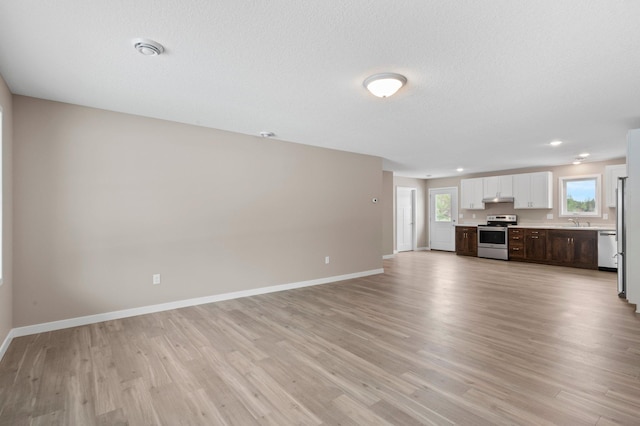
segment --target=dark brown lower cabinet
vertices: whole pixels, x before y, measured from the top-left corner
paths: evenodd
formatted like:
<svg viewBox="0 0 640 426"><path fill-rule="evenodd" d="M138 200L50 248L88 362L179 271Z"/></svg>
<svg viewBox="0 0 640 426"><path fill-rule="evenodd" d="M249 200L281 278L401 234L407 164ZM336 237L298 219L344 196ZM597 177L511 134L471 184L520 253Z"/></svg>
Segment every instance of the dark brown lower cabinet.
<svg viewBox="0 0 640 426"><path fill-rule="evenodd" d="M588 230L522 228L514 228L509 230L509 246L510 260L514 260L591 269L597 269L597 231Z"/></svg>
<svg viewBox="0 0 640 426"><path fill-rule="evenodd" d="M509 260L523 260L525 255L524 250L524 229L520 228L510 228L508 231L508 240Z"/></svg>
<svg viewBox="0 0 640 426"><path fill-rule="evenodd" d="M526 260L537 261L545 261L547 258L547 230L541 229L524 229L524 256Z"/></svg>
<svg viewBox="0 0 640 426"><path fill-rule="evenodd" d="M456 239L456 254L459 255L473 256L477 256L477 227L471 227L457 226L455 235Z"/></svg>
<svg viewBox="0 0 640 426"><path fill-rule="evenodd" d="M552 230L548 230L548 246L550 254L550 263L558 265L592 269L597 269L597 231Z"/></svg>

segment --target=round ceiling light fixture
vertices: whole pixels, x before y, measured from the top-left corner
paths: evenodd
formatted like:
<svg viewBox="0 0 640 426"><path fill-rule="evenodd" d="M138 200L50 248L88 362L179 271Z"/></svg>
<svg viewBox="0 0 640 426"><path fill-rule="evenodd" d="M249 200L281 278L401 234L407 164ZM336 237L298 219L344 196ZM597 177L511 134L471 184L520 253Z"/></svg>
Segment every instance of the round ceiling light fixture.
<svg viewBox="0 0 640 426"><path fill-rule="evenodd" d="M548 144L555 147L556 146L562 145L560 144L564 143L560 140L555 140L551 142Z"/></svg>
<svg viewBox="0 0 640 426"><path fill-rule="evenodd" d="M141 54L147 56L158 56L164 52L164 47L160 44L152 40L148 39L139 38L133 40L134 48Z"/></svg>
<svg viewBox="0 0 640 426"><path fill-rule="evenodd" d="M365 79L363 83L364 87L368 90L375 96L383 98L391 96L407 83L407 79L402 75L394 73L381 73L379 74L375 74Z"/></svg>

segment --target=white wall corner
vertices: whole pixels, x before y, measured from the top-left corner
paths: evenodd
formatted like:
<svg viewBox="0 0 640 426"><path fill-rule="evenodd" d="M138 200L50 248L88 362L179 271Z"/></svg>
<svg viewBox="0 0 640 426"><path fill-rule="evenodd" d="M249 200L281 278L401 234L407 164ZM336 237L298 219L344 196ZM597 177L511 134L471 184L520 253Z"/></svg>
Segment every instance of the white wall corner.
<svg viewBox="0 0 640 426"><path fill-rule="evenodd" d="M14 329L10 330L5 339L0 346L0 360L1 362L5 354L8 349L11 342L14 336Z"/></svg>

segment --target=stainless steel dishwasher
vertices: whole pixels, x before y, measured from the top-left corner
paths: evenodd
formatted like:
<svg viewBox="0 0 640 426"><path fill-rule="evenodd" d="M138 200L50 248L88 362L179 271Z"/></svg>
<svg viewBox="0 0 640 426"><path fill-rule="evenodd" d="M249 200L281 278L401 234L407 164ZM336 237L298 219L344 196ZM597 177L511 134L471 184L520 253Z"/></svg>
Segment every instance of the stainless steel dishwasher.
<svg viewBox="0 0 640 426"><path fill-rule="evenodd" d="M605 270L617 270L617 252L616 231L612 230L602 230L598 232L598 268Z"/></svg>

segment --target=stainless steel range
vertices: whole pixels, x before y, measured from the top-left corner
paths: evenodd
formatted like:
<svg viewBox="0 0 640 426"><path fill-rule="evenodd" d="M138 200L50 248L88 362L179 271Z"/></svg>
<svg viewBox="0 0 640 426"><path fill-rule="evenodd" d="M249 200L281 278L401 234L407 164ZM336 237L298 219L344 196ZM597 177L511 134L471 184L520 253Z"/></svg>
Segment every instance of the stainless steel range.
<svg viewBox="0 0 640 426"><path fill-rule="evenodd" d="M508 225L517 225L517 215L489 215L487 218L487 225L478 225L478 257L497 259L504 260L508 260Z"/></svg>

